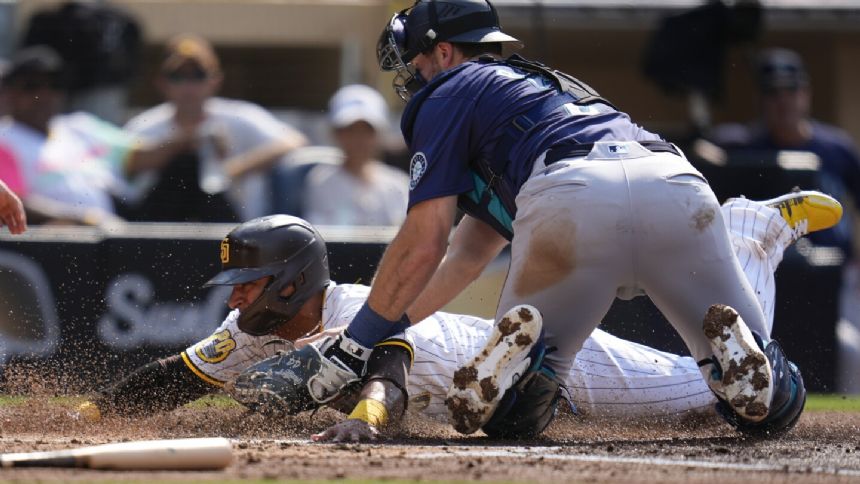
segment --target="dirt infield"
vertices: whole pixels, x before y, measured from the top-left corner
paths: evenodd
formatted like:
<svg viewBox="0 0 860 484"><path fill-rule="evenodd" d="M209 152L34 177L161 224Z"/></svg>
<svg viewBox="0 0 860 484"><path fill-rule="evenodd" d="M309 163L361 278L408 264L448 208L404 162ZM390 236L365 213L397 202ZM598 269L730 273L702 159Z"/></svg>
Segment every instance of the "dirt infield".
<svg viewBox="0 0 860 484"><path fill-rule="evenodd" d="M0 406L0 452L45 450L138 439L224 436L235 440L236 462L223 472L127 472L51 469L0 469L0 481L136 479L144 480L305 479L357 479L472 480L518 482L647 482L733 482L755 478L755 482L860 482L860 414L818 412L805 414L797 428L787 436L775 441L753 441L740 438L713 416L645 422L614 422L564 415L553 424L543 439L526 442L499 442L480 437L464 438L438 423L412 415L402 427L388 431L386 444L311 444L306 440L310 433L324 429L339 417L333 411L323 410L312 417L307 415L276 421L233 407L183 408L168 414L130 420L108 419L95 425L70 418L67 404L30 402Z"/></svg>

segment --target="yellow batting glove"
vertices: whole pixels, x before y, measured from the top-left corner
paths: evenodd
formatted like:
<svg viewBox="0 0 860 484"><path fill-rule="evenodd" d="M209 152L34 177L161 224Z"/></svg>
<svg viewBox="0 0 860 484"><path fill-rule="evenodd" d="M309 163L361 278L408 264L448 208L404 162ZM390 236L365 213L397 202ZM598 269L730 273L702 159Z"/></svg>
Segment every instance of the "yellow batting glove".
<svg viewBox="0 0 860 484"><path fill-rule="evenodd" d="M91 423L95 423L100 421L102 417L101 412L97 405L92 402L88 401L77 406L75 410L76 410L77 416L83 420Z"/></svg>

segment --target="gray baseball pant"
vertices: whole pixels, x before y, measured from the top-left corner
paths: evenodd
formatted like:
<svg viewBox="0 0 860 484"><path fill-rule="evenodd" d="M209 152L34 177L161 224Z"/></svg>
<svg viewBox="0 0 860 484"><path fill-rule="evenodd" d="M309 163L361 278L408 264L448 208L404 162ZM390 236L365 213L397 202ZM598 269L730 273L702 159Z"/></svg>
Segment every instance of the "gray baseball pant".
<svg viewBox="0 0 860 484"><path fill-rule="evenodd" d="M605 316L616 296L625 300L646 293L681 336L697 361L711 356L710 344L701 327L708 307L719 302L733 307L753 331L768 335L763 311L732 250L717 199L703 177L685 158L669 153L653 153L635 142L599 142L588 156L559 161L546 168L538 158L533 173L518 194L510 267L496 312L497 319L516 304L532 304L543 314L547 345L558 349L547 356L548 363L560 374L566 374L586 338Z"/></svg>

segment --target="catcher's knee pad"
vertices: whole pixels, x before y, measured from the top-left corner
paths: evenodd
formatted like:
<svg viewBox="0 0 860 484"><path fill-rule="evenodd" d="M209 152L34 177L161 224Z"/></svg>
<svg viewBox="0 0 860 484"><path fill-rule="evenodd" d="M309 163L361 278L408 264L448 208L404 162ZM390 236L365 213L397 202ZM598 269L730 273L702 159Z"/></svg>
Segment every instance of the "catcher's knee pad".
<svg viewBox="0 0 860 484"><path fill-rule="evenodd" d="M761 422L750 422L741 418L735 413L727 402L720 400L716 405L716 410L720 415L740 432L752 436L776 436L787 432L793 428L799 419L805 405L806 397L806 392L801 374L797 366L787 359L779 343L774 340L769 342L764 352L771 364L774 389L773 395L768 414Z"/></svg>
<svg viewBox="0 0 860 484"><path fill-rule="evenodd" d="M530 438L539 435L551 422L557 413L559 400L562 396L563 386L553 370L543 364L545 346L542 340L532 349L532 364L522 379L505 393L493 415L481 429L489 436L495 438Z"/></svg>

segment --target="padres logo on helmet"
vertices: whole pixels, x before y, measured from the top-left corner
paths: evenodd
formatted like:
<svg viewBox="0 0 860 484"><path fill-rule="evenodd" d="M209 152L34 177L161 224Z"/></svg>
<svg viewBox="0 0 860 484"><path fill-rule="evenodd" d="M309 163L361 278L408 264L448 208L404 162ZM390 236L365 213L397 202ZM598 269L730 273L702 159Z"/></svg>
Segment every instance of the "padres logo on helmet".
<svg viewBox="0 0 860 484"><path fill-rule="evenodd" d="M228 264L230 259L229 254L229 242L226 237L220 244L220 259L222 264Z"/></svg>

